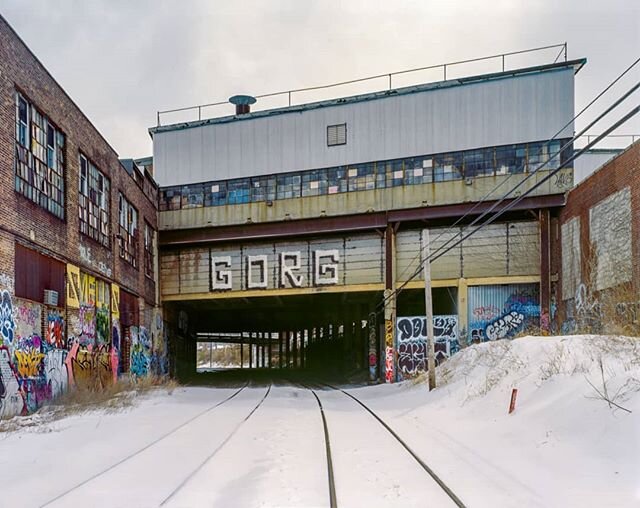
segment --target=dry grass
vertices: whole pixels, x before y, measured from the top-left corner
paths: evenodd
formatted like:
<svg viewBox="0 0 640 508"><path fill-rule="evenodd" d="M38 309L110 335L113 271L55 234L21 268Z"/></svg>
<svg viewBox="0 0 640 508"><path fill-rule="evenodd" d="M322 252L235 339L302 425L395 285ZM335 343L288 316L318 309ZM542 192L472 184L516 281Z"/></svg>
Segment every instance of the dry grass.
<svg viewBox="0 0 640 508"><path fill-rule="evenodd" d="M25 417L14 417L10 419L0 420L0 432L9 432L19 430L26 427L33 427L52 422L71 415L80 414L98 410L108 413L115 413L126 409L132 406L137 398L158 390L165 390L170 396L179 385L175 380L149 376L144 378L132 380L124 378L103 388L98 389L80 388L76 387L69 390L59 397L42 407L35 413Z"/></svg>

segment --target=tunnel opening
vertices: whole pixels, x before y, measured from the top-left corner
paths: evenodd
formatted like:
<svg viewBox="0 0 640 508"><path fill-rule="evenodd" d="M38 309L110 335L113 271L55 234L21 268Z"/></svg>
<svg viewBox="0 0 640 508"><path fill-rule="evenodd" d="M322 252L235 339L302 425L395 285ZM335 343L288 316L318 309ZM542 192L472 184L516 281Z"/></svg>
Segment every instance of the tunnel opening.
<svg viewBox="0 0 640 508"><path fill-rule="evenodd" d="M376 330L375 338L377 347L377 327L381 325L374 311L382 299L381 291L285 296L265 296L246 298L224 298L166 303L167 313L176 316L187 316L188 330L180 330L170 339L176 367L175 374L179 382L191 384L210 384L271 379L273 382L312 381L366 383L369 377L369 354L371 345L372 327Z"/></svg>

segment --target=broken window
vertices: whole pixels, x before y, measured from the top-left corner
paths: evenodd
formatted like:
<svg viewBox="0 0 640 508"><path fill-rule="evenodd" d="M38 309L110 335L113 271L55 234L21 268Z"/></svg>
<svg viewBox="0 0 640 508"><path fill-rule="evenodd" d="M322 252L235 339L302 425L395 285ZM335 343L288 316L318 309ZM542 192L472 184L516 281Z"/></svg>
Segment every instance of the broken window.
<svg viewBox="0 0 640 508"><path fill-rule="evenodd" d="M15 190L57 217L64 219L65 214L64 191L64 151L65 137L50 121L47 116L43 115L21 95L16 93L16 133L15 156Z"/></svg>
<svg viewBox="0 0 640 508"><path fill-rule="evenodd" d="M108 248L110 247L110 215L109 211L110 195L110 182L108 178L85 156L80 153L80 164L79 187L78 205L80 228L80 232Z"/></svg>
<svg viewBox="0 0 640 508"><path fill-rule="evenodd" d="M124 259L133 266L137 268L137 230L138 217L136 208L126 199L122 193L119 193L119 232L118 236L119 250L120 257Z"/></svg>
<svg viewBox="0 0 640 508"><path fill-rule="evenodd" d="M144 230L144 257L145 275L154 280L154 253L156 238L156 232L145 219Z"/></svg>

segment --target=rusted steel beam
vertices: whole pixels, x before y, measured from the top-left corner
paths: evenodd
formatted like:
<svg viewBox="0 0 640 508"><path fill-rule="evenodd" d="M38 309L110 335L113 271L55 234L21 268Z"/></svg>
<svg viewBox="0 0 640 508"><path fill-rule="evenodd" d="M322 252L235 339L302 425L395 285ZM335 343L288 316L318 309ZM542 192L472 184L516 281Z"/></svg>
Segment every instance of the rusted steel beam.
<svg viewBox="0 0 640 508"><path fill-rule="evenodd" d="M221 226L160 231L160 247L175 247L192 245L291 237L382 229L386 229L388 224L435 219L457 218L473 210L472 214L477 215L489 209L496 201L489 201L477 206L474 202L448 205L422 207L418 208L333 217L251 224ZM527 197L512 208L513 211L562 207L566 201L564 193L551 195ZM497 208L497 212L512 200L507 200Z"/></svg>

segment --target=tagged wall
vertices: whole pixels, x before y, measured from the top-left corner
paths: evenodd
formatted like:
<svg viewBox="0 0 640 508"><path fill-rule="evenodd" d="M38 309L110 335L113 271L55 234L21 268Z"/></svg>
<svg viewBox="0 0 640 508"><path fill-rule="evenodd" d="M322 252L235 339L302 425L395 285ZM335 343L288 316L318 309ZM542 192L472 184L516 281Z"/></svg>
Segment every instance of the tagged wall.
<svg viewBox="0 0 640 508"><path fill-rule="evenodd" d="M514 284L508 285L477 286L468 288L468 309L469 331L467 337L467 344L513 337L518 333L531 326L537 328L540 324L540 311L539 286L535 284Z"/></svg>
<svg viewBox="0 0 640 508"><path fill-rule="evenodd" d="M397 373L400 380L417 375L418 373L427 371L427 341L426 316L412 316L410 317L400 317L396 319L397 361ZM459 351L460 347L458 331L458 315L433 316L434 347L436 363L438 364L448 358L453 354Z"/></svg>

